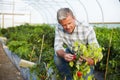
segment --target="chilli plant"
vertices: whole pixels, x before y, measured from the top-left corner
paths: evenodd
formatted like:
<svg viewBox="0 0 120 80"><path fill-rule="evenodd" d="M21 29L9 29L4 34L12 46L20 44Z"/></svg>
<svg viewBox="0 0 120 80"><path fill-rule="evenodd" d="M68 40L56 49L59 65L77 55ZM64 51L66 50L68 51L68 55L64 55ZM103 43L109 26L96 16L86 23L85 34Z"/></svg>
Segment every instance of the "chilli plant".
<svg viewBox="0 0 120 80"><path fill-rule="evenodd" d="M79 59L82 55L83 59L85 59L86 61L87 57L94 59L95 66L97 62L101 60L103 56L102 53L102 47L97 47L95 43L90 44L86 46L86 45L78 41L76 41L73 45L73 49L75 53L74 54L73 61L70 61L69 64L73 70L73 79L76 80L85 80L85 75L86 77L89 72L90 74L90 70L91 66L85 61L81 63L79 60ZM88 80L92 80L92 79L94 76L93 75L89 75L87 79Z"/></svg>

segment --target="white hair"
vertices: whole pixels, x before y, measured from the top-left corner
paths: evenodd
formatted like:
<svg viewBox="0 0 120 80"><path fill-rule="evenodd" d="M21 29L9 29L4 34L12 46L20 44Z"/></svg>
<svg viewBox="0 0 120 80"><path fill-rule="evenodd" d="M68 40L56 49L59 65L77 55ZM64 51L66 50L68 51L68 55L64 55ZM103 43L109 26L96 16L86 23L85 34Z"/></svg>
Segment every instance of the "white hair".
<svg viewBox="0 0 120 80"><path fill-rule="evenodd" d="M58 10L57 14L57 18L58 22L61 20L65 19L68 15L70 15L74 17L73 12L68 8L62 8Z"/></svg>

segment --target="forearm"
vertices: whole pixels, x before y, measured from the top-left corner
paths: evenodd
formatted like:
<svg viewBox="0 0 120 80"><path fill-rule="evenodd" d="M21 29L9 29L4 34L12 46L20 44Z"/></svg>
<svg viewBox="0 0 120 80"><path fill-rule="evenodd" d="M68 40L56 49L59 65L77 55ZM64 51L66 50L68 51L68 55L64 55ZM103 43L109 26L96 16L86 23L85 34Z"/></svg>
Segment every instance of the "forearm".
<svg viewBox="0 0 120 80"><path fill-rule="evenodd" d="M57 55L63 58L64 58L65 54L66 54L64 50L61 49L61 50L56 51Z"/></svg>
<svg viewBox="0 0 120 80"><path fill-rule="evenodd" d="M87 57L81 56L80 58L86 61L87 61L88 65L95 65L94 60L94 59Z"/></svg>

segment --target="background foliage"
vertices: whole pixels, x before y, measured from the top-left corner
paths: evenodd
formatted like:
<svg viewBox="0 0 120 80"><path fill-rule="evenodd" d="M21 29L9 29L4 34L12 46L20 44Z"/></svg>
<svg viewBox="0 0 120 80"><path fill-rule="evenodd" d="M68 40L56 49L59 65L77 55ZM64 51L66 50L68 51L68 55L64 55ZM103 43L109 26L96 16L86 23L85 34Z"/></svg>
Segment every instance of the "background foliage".
<svg viewBox="0 0 120 80"><path fill-rule="evenodd" d="M116 28L109 28L105 27L101 27L99 28L95 28L96 33L98 41L100 44L100 45L104 47L103 54L104 56L101 62L102 63L100 63L96 66L99 68L96 68L102 71L105 71L106 64L106 60L108 52L109 44L112 30L113 30L112 37L112 39L110 47L110 55L108 65L108 72L107 79L110 80L119 80L120 76L120 68L119 70L120 64L120 60L119 62L120 58L120 35L119 37L120 33L120 27Z"/></svg>
<svg viewBox="0 0 120 80"><path fill-rule="evenodd" d="M55 70L55 67L53 61L53 57L54 51L53 47L54 43L54 28L47 24L43 24L35 25L26 24L22 25L14 27L10 27L6 29L0 29L0 36L2 36L7 37L8 41L7 40L7 44L10 50L18 55L22 58L27 60L32 61L37 63L40 53L41 45L42 41L42 37L43 35L45 36L44 40L41 62L43 62L49 67L52 66ZM112 30L113 30L112 37L112 42L110 48L110 54L108 68L108 72L107 79L110 80L119 80L120 72L119 66L120 68L120 61L119 63L120 57L120 28L116 28L98 27L94 27L98 41L100 45L100 46L104 47L103 54L104 56L101 62L97 64L95 69L102 72L105 72L106 64L106 60L108 52L109 43L111 35ZM46 70L44 69L44 65L45 64L41 63L41 67L40 65L39 68L37 68L39 78L41 78L41 80L45 80L43 79L46 78Z"/></svg>

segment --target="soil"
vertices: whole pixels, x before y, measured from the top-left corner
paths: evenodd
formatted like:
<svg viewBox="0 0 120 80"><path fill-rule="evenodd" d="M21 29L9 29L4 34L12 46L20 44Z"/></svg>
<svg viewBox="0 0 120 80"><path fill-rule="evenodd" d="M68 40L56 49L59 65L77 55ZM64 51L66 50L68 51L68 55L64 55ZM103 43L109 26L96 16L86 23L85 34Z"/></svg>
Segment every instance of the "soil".
<svg viewBox="0 0 120 80"><path fill-rule="evenodd" d="M7 56L5 52L1 43L0 44L0 80L23 80L23 78L20 73L18 69L15 67Z"/></svg>

